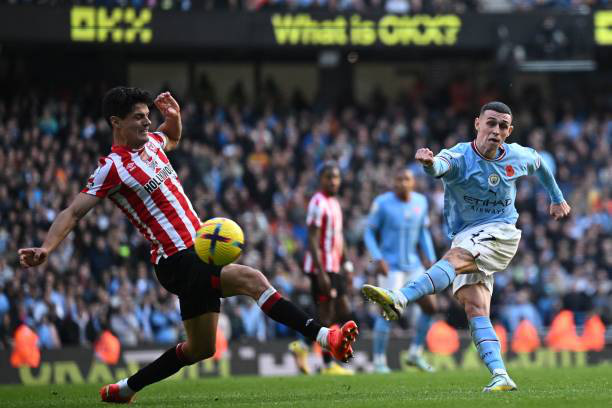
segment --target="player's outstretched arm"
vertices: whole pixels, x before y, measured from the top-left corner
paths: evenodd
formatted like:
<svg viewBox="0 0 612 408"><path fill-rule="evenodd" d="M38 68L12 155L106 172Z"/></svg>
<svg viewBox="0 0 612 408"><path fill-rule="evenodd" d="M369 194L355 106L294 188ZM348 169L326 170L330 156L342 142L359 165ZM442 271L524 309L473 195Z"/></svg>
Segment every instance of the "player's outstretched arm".
<svg viewBox="0 0 612 408"><path fill-rule="evenodd" d="M169 92L163 92L155 98L154 103L164 117L164 122L159 126L158 130L164 133L168 137L168 141L164 150L173 150L178 144L181 138L182 132L182 123L180 113L180 108L178 103Z"/></svg>
<svg viewBox="0 0 612 408"><path fill-rule="evenodd" d="M79 221L87 212L101 201L101 198L89 194L79 193L69 207L60 212L52 224L41 247L35 248L23 248L18 251L21 265L26 268L40 265L44 263L51 252L56 249L66 236L72 231Z"/></svg>
<svg viewBox="0 0 612 408"><path fill-rule="evenodd" d="M420 162L423 166L425 172L435 177L440 177L447 173L450 169L450 163L446 160L441 159L438 157L434 157L433 153L430 149L426 148L418 149L415 155L415 159Z"/></svg>
<svg viewBox="0 0 612 408"><path fill-rule="evenodd" d="M554 217L554 219L558 220L570 214L571 208L564 199L563 195L554 178L552 173L544 161L541 161L539 166L535 173L540 182L545 188L549 194L551 201L550 210L549 208L550 215Z"/></svg>

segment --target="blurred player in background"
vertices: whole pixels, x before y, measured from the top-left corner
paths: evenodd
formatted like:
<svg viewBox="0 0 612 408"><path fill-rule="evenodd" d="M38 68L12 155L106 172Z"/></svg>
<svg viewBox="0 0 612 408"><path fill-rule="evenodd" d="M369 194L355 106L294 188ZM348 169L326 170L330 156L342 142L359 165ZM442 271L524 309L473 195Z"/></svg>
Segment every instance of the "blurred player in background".
<svg viewBox="0 0 612 408"><path fill-rule="evenodd" d="M425 196L413 191L415 182L413 174L409 169L401 169L395 174L393 191L379 195L373 202L364 234L364 240L367 248L376 265L379 286L396 290L401 289L406 282L413 280L425 271L417 249L417 241L430 267L436 260L435 251L429 229L428 204ZM432 316L436 310L435 296L429 295L417 300L420 308L416 308L416 334L412 340L406 362L426 372L432 372L433 368L427 363L422 355L424 341L432 322ZM374 368L376 373L387 373L391 371L387 365L386 352L389 339L390 325L389 321L380 316L375 321L373 347Z"/></svg>
<svg viewBox="0 0 612 408"><path fill-rule="evenodd" d="M516 144L505 144L513 129L513 116L509 107L501 102L491 102L482 106L479 115L475 120L476 138L471 142L458 144L450 149L444 149L436 156L427 148L418 149L416 159L421 163L428 174L443 180L445 191L444 213L452 241L452 248L424 274L418 277L399 290L387 289L366 285L361 289L366 297L382 306L384 315L396 320L408 303L414 302L427 295L440 292L452 285L454 295L463 306L469 321L472 337L481 358L492 374L492 379L483 392L516 390L516 385L507 372L501 355L500 344L489 318L491 296L494 282L493 273L505 270L517 251L522 232L514 226L519 216L514 204L516 195L516 181L519 177L535 174L550 196L550 215L557 219L567 216L570 210L551 172L535 150Z"/></svg>
<svg viewBox="0 0 612 408"><path fill-rule="evenodd" d="M118 87L108 91L103 100L103 113L112 128L113 144L111 154L100 159L99 165L85 187L68 208L59 213L51 226L41 247L19 249L20 262L25 268L41 265L77 224L79 220L106 197L122 210L131 222L151 244L151 258L158 280L165 289L179 297L181 315L187 339L163 353L160 357L128 378L101 388L100 393L103 402L130 403L136 392L148 385L169 377L183 367L214 355L221 297L244 295L253 298L268 316L292 328L329 351L335 358L345 361L352 355L351 344L358 332L354 322L348 322L340 330L323 327L294 305L280 296L261 272L249 267L235 264L219 267L202 262L194 251L194 240L201 223L164 151L175 149L181 139L182 127L179 104L167 91L159 95L153 102L148 93L136 88ZM150 132L149 107L152 101L165 118L155 133Z"/></svg>
<svg viewBox="0 0 612 408"><path fill-rule="evenodd" d="M343 220L342 211L337 196L341 182L341 175L339 165L334 161L327 161L320 165L317 171L319 182L319 189L310 200L307 213L308 239L308 250L304 262L304 271L309 275L311 282L311 290L319 320L329 326L339 322L350 314L350 307L346 289L352 284L353 265L349 260L343 263L344 253ZM351 375L353 371L345 368L334 362L331 355L327 351L323 351L323 365L322 374ZM304 373L310 373L306 358L307 354L307 346L299 340L290 344L290 350L294 352L299 369Z"/></svg>

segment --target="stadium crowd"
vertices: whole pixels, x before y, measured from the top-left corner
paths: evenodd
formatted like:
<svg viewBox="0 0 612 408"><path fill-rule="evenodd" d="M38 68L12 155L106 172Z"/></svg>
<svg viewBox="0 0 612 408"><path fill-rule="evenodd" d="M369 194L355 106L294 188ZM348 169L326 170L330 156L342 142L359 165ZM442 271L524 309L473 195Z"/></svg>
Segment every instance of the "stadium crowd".
<svg viewBox="0 0 612 408"><path fill-rule="evenodd" d="M362 283L374 280L373 265L362 243L363 227L373 198L390 187L388 183L394 170L409 165L417 175L418 189L427 195L431 204L431 229L439 256L449 245L441 215L443 200L442 183L426 175L412 160L416 147L427 146L435 152L472 138L472 117L482 102L499 97L493 88L479 89L473 84L462 80L434 90L422 85L407 91L394 103L375 92L368 103L338 111L314 109L297 93L287 99L272 82L267 82L259 102L248 101L238 86L228 101L218 102L211 88L203 87L181 101L184 130L181 146L169 156L201 219L224 215L239 221L246 233L247 247L240 262L261 269L282 293L310 309L309 282L300 271L306 242L305 207L317 184L313 168L327 158L337 159L344 173L341 194L349 256L357 269L351 294L356 317L364 329L370 328L377 311L363 302L358 290ZM44 267L25 269L18 266L17 248L40 245L51 222L72 197L82 189L100 157L109 151L111 138L108 126L100 114L101 86L85 86L78 90L49 93L33 89L0 98L0 348L8 346L12 330L22 321L37 331L43 348L92 343L104 328L110 328L124 345L177 342L180 318L176 299L158 285L149 262L149 245L108 199L86 216ZM533 177L520 180L517 199L523 238L517 255L507 272L497 275L492 316L512 331L525 318L541 330L561 308L574 311L579 325L589 313L598 313L606 325L612 324L612 109L584 111L585 105L568 103L546 105L537 87L508 100L515 111L516 129L511 139L538 149L555 171L558 182L574 211L568 221L554 222L548 215L548 197ZM255 303L235 297L221 307L228 338L253 337L260 340L294 335L265 317ZM438 316L457 327L466 327L465 316L452 298L444 294ZM159 113L152 113L154 123L160 123Z"/></svg>
<svg viewBox="0 0 612 408"><path fill-rule="evenodd" d="M410 13L441 13L486 12L548 10L587 12L594 9L607 8L612 4L607 0L0 0L0 4L28 4L46 6L61 6L82 5L90 6L150 8L160 10L176 10L185 12L195 10L246 10L250 11L269 10L279 11L286 10L317 10L340 11L376 11L383 10L389 13L405 14Z"/></svg>

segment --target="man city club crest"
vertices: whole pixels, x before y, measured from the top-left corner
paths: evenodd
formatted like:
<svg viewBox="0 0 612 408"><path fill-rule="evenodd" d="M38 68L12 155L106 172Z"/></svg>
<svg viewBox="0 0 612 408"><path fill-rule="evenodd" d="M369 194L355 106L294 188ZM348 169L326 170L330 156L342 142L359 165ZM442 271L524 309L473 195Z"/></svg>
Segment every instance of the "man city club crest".
<svg viewBox="0 0 612 408"><path fill-rule="evenodd" d="M497 186L499 184L500 180L500 178L498 174L494 173L492 174L490 174L488 178L488 184L493 187Z"/></svg>

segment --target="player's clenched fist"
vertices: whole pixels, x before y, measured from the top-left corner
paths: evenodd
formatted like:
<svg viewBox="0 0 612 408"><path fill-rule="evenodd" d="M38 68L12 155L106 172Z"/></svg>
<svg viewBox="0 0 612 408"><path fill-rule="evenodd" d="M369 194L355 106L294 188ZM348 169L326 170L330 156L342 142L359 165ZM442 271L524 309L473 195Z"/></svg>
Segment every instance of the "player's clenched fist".
<svg viewBox="0 0 612 408"><path fill-rule="evenodd" d="M433 165L434 155L432 151L430 149L426 148L422 148L417 150L415 157L415 159L425 166L431 166Z"/></svg>

